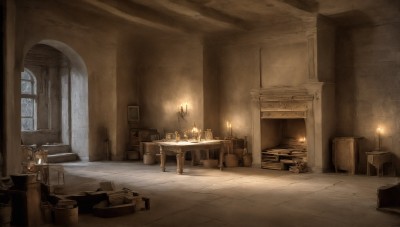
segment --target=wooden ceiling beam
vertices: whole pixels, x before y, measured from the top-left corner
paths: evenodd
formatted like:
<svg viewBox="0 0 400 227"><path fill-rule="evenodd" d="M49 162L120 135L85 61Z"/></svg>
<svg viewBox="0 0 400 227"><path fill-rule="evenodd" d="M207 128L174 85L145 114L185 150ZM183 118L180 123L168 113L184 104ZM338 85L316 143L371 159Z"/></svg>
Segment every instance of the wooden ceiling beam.
<svg viewBox="0 0 400 227"><path fill-rule="evenodd" d="M228 29L243 30L248 30L249 26L242 20L238 18L228 15L213 8L205 6L199 3L179 0L156 0L157 2L170 10L182 15L188 16L194 19L204 21L212 25L217 26Z"/></svg>
<svg viewBox="0 0 400 227"><path fill-rule="evenodd" d="M92 6L111 14L112 15L126 20L130 22L164 31L181 33L185 31L178 26L169 24L167 20L162 21L158 16L147 12L146 16L142 16L145 14L139 10L135 10L131 7L127 7L119 5L118 4L122 2L115 1L111 1L107 0L108 1L96 0L81 0L84 2Z"/></svg>
<svg viewBox="0 0 400 227"><path fill-rule="evenodd" d="M267 3L272 5L276 7L278 9L284 12L286 12L294 16L302 18L305 17L315 16L318 12L318 4L316 1L312 0L266 0Z"/></svg>

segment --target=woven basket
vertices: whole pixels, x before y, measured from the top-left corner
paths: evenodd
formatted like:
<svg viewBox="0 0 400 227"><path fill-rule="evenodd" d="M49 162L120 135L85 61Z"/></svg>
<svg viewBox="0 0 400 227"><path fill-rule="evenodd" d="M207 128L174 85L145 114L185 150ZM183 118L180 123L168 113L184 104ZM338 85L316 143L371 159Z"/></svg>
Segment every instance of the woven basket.
<svg viewBox="0 0 400 227"><path fill-rule="evenodd" d="M218 160L216 159L205 159L207 160L203 160L203 166L207 168L214 168L218 167Z"/></svg>

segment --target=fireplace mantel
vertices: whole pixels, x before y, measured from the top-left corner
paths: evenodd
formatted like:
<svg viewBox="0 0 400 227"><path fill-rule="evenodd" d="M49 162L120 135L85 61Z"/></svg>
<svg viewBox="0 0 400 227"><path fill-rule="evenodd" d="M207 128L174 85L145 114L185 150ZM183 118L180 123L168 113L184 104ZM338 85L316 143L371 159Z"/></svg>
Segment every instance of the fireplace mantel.
<svg viewBox="0 0 400 227"><path fill-rule="evenodd" d="M329 138L331 134L332 122L330 119L333 112L334 102L334 88L333 84L320 82L308 83L295 87L273 87L254 89L250 92L253 103L252 108L252 123L253 132L252 136L253 164L256 166L261 165L261 135L261 121L264 119L297 119L301 118L305 120L306 128L306 133L308 148L308 164L312 171L320 172L325 171L328 166L329 155ZM328 121L322 120L323 114Z"/></svg>
<svg viewBox="0 0 400 227"><path fill-rule="evenodd" d="M308 93L307 89L297 88L298 89L287 87L273 87L275 88L265 89L252 90L251 94L253 101L257 101L260 106L260 115L261 119L286 119L303 118L307 118L307 111L312 107L310 107L314 98L314 95Z"/></svg>

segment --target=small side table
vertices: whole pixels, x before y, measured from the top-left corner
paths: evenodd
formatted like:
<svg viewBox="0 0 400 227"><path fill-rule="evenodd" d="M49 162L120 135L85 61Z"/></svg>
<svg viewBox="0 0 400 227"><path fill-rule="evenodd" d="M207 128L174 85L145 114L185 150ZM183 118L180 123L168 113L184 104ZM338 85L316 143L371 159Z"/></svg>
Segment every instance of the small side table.
<svg viewBox="0 0 400 227"><path fill-rule="evenodd" d="M370 176L370 165L372 165L376 168L377 172L377 176L383 176L383 165L386 163L390 163L393 172L394 168L392 160L392 156L390 152L386 151L372 151L370 152L366 152L367 158L367 175Z"/></svg>

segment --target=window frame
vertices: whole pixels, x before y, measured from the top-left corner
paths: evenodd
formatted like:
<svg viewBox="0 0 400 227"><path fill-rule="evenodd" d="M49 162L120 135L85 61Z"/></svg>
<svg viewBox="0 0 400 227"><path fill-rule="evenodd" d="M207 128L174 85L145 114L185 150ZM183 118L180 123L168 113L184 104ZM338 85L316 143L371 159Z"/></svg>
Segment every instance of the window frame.
<svg viewBox="0 0 400 227"><path fill-rule="evenodd" d="M21 80L20 78L21 87L20 91L21 97L20 101L22 105L22 99L31 99L33 103L33 105L32 116L28 116L28 117L22 115L22 108L20 113L21 117L21 131L35 131L37 128L37 81L35 76L29 69L25 68L24 67L24 71L21 74ZM23 81L31 83L31 91L29 94L25 93L22 92L22 83ZM32 119L32 129L24 129L22 125L22 120L24 119ZM23 74L26 74L31 78L27 79L23 78Z"/></svg>

